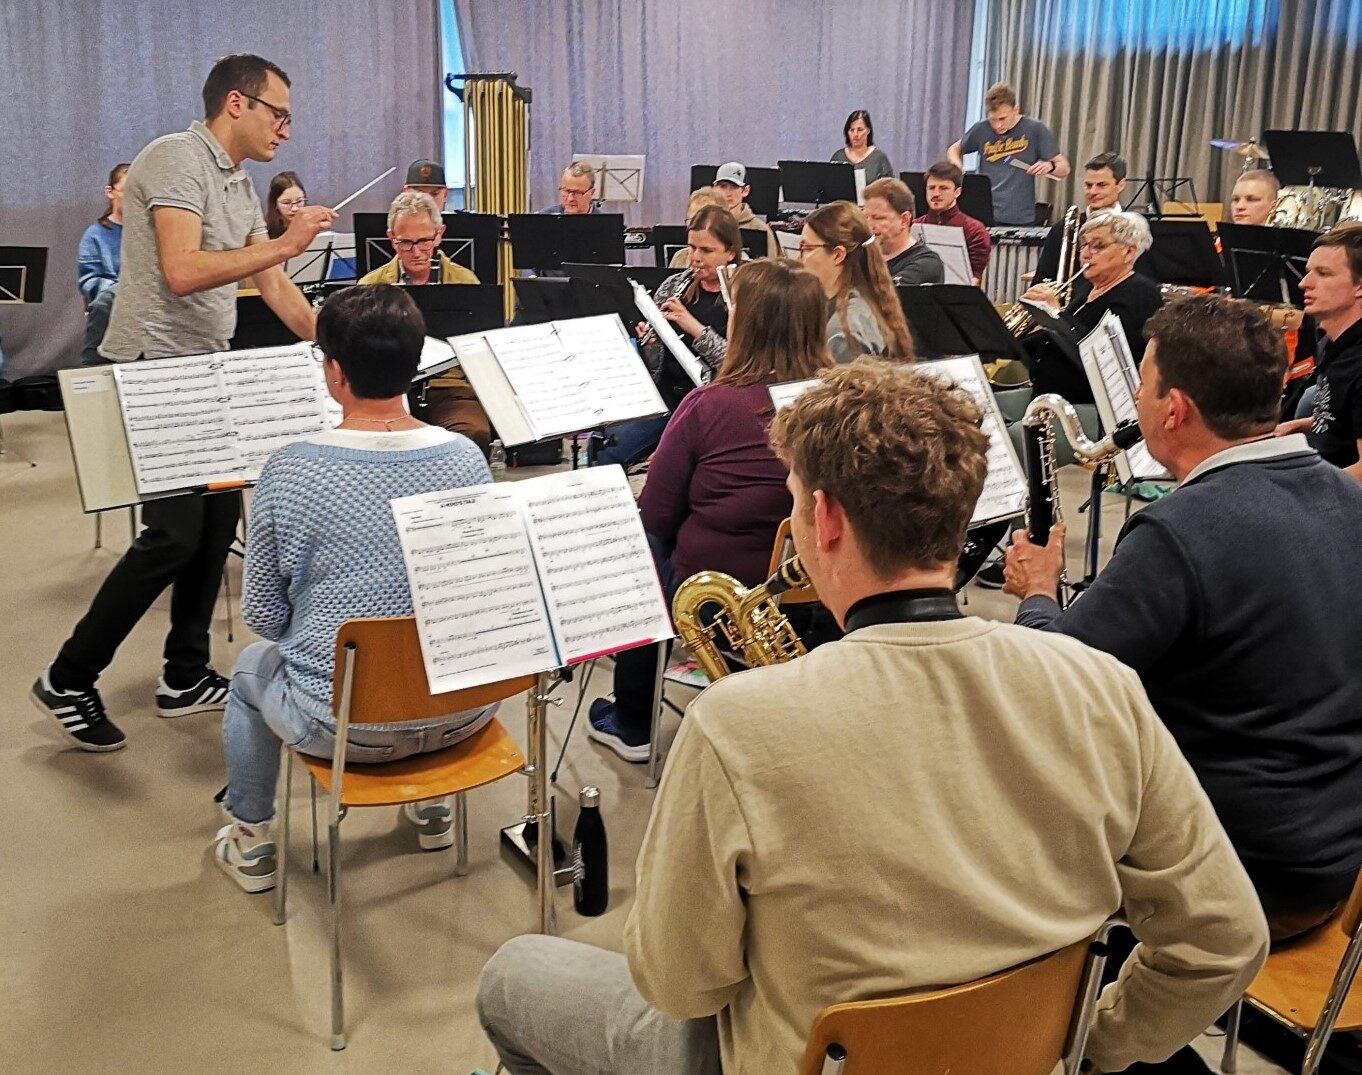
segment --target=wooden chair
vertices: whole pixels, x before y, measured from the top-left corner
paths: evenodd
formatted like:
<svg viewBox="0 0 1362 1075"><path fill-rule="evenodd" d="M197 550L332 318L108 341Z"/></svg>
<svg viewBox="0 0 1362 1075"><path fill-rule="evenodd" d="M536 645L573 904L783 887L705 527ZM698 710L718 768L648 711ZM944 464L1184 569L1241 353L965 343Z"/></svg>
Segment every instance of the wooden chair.
<svg viewBox="0 0 1362 1075"><path fill-rule="evenodd" d="M1077 1072L1095 1007L1106 956L1106 937L1115 922L1108 922L1091 938L997 974L957 986L900 997L834 1005L824 1010L815 1020L800 1068L800 1075L943 1075L955 1072L1006 1072L1010 1075L1048 1075L1063 1060L1065 1073Z"/></svg>
<svg viewBox="0 0 1362 1075"><path fill-rule="evenodd" d="M768 577L774 574L781 564L795 554L791 525L791 520L788 516L779 524L768 571ZM816 588L811 585L786 592L775 599L778 606L820 603Z"/></svg>
<svg viewBox="0 0 1362 1075"><path fill-rule="evenodd" d="M1335 1030L1351 1031L1362 1029L1362 994L1351 990L1362 958L1362 875L1361 873L1340 915L1301 937L1271 950L1264 965L1230 1014L1220 1070L1228 1074L1236 1071L1239 1023L1244 1001L1307 1040L1301 1075L1316 1075L1329 1039Z"/></svg>
<svg viewBox="0 0 1362 1075"><path fill-rule="evenodd" d="M313 801L314 870L316 830L315 796L318 785L329 794L328 829L328 896L331 931L330 972L332 1011L332 1050L345 1048L340 905L340 823L350 807L401 805L455 794L456 875L466 874L468 863L466 792L524 770L527 759L495 718L474 735L446 749L410 756L394 762L347 767L343 749L330 760L298 754L310 776ZM347 620L338 630L333 677L333 708L336 718L336 743L345 743L350 723L386 723L424 719L479 708L534 688L535 676L523 676L464 690L433 695L429 692L414 617ZM286 860L294 752L285 747L285 790L278 864L275 924L285 922L287 890Z"/></svg>

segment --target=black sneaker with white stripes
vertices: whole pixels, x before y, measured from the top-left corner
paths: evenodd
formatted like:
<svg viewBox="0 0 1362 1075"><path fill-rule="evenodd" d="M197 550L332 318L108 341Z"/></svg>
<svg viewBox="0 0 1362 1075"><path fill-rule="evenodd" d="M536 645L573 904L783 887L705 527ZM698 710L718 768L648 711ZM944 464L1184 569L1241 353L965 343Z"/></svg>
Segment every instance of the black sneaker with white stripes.
<svg viewBox="0 0 1362 1075"><path fill-rule="evenodd" d="M52 688L46 671L35 682L29 695L36 708L53 718L64 734L82 749L94 752L105 752L117 750L125 746L127 737L108 719L100 694L93 688L83 691L57 691Z"/></svg>
<svg viewBox="0 0 1362 1075"><path fill-rule="evenodd" d="M182 690L172 690L163 678L158 680L158 688L155 698L156 710L159 716L169 718L198 713L221 712L225 709L230 684L230 680L210 669L196 685Z"/></svg>

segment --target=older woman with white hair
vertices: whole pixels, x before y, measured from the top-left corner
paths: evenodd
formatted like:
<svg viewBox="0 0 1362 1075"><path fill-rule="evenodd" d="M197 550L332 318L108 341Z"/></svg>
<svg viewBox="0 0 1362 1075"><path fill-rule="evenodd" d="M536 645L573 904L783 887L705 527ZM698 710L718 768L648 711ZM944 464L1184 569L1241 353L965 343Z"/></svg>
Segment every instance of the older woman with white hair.
<svg viewBox="0 0 1362 1075"><path fill-rule="evenodd" d="M1062 306L1053 284L1042 284L1030 288L1022 297L1049 305L1082 336L1092 331L1109 309L1119 317L1137 365L1143 358L1145 346L1143 328L1146 321L1162 304L1159 284L1134 271L1134 263L1153 243L1147 222L1136 213L1113 210L1092 214L1080 230L1079 257L1084 267L1081 277L1075 282L1068 303ZM1047 336L1036 350L1031 361L1031 378L1034 394L1058 393L1071 403L1092 405L1093 395L1077 355Z"/></svg>

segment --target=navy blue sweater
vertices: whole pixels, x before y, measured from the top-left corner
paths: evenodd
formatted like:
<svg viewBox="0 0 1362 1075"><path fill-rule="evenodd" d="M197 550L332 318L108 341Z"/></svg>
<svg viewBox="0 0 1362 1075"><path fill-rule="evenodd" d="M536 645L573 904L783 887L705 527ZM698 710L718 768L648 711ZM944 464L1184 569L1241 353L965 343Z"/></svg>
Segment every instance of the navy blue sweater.
<svg viewBox="0 0 1362 1075"><path fill-rule="evenodd" d="M1321 460L1311 449L1266 459L1238 462L1196 476L1171 495L1133 516L1122 530L1115 554L1090 589L1065 612L1044 596L1025 600L1016 622L1063 632L1118 658L1139 673L1152 703L1187 756L1269 909L1265 885L1275 891L1273 902L1311 905L1310 890L1331 900L1348 891L1350 875L1362 864L1362 484ZM1281 898L1299 884L1301 899Z"/></svg>

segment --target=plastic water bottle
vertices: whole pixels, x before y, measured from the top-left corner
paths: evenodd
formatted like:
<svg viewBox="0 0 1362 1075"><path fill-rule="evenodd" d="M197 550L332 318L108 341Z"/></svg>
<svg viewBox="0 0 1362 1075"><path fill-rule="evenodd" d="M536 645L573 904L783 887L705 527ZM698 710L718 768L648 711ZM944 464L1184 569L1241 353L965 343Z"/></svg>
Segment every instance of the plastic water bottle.
<svg viewBox="0 0 1362 1075"><path fill-rule="evenodd" d="M593 786L585 786L580 793L580 808L573 834L572 856L574 907L580 915L592 917L602 914L607 908L609 892L607 839L600 810L600 790Z"/></svg>
<svg viewBox="0 0 1362 1075"><path fill-rule="evenodd" d="M494 481L502 480L506 474L507 466L507 454L501 439L495 439L490 443L489 460L489 465Z"/></svg>

